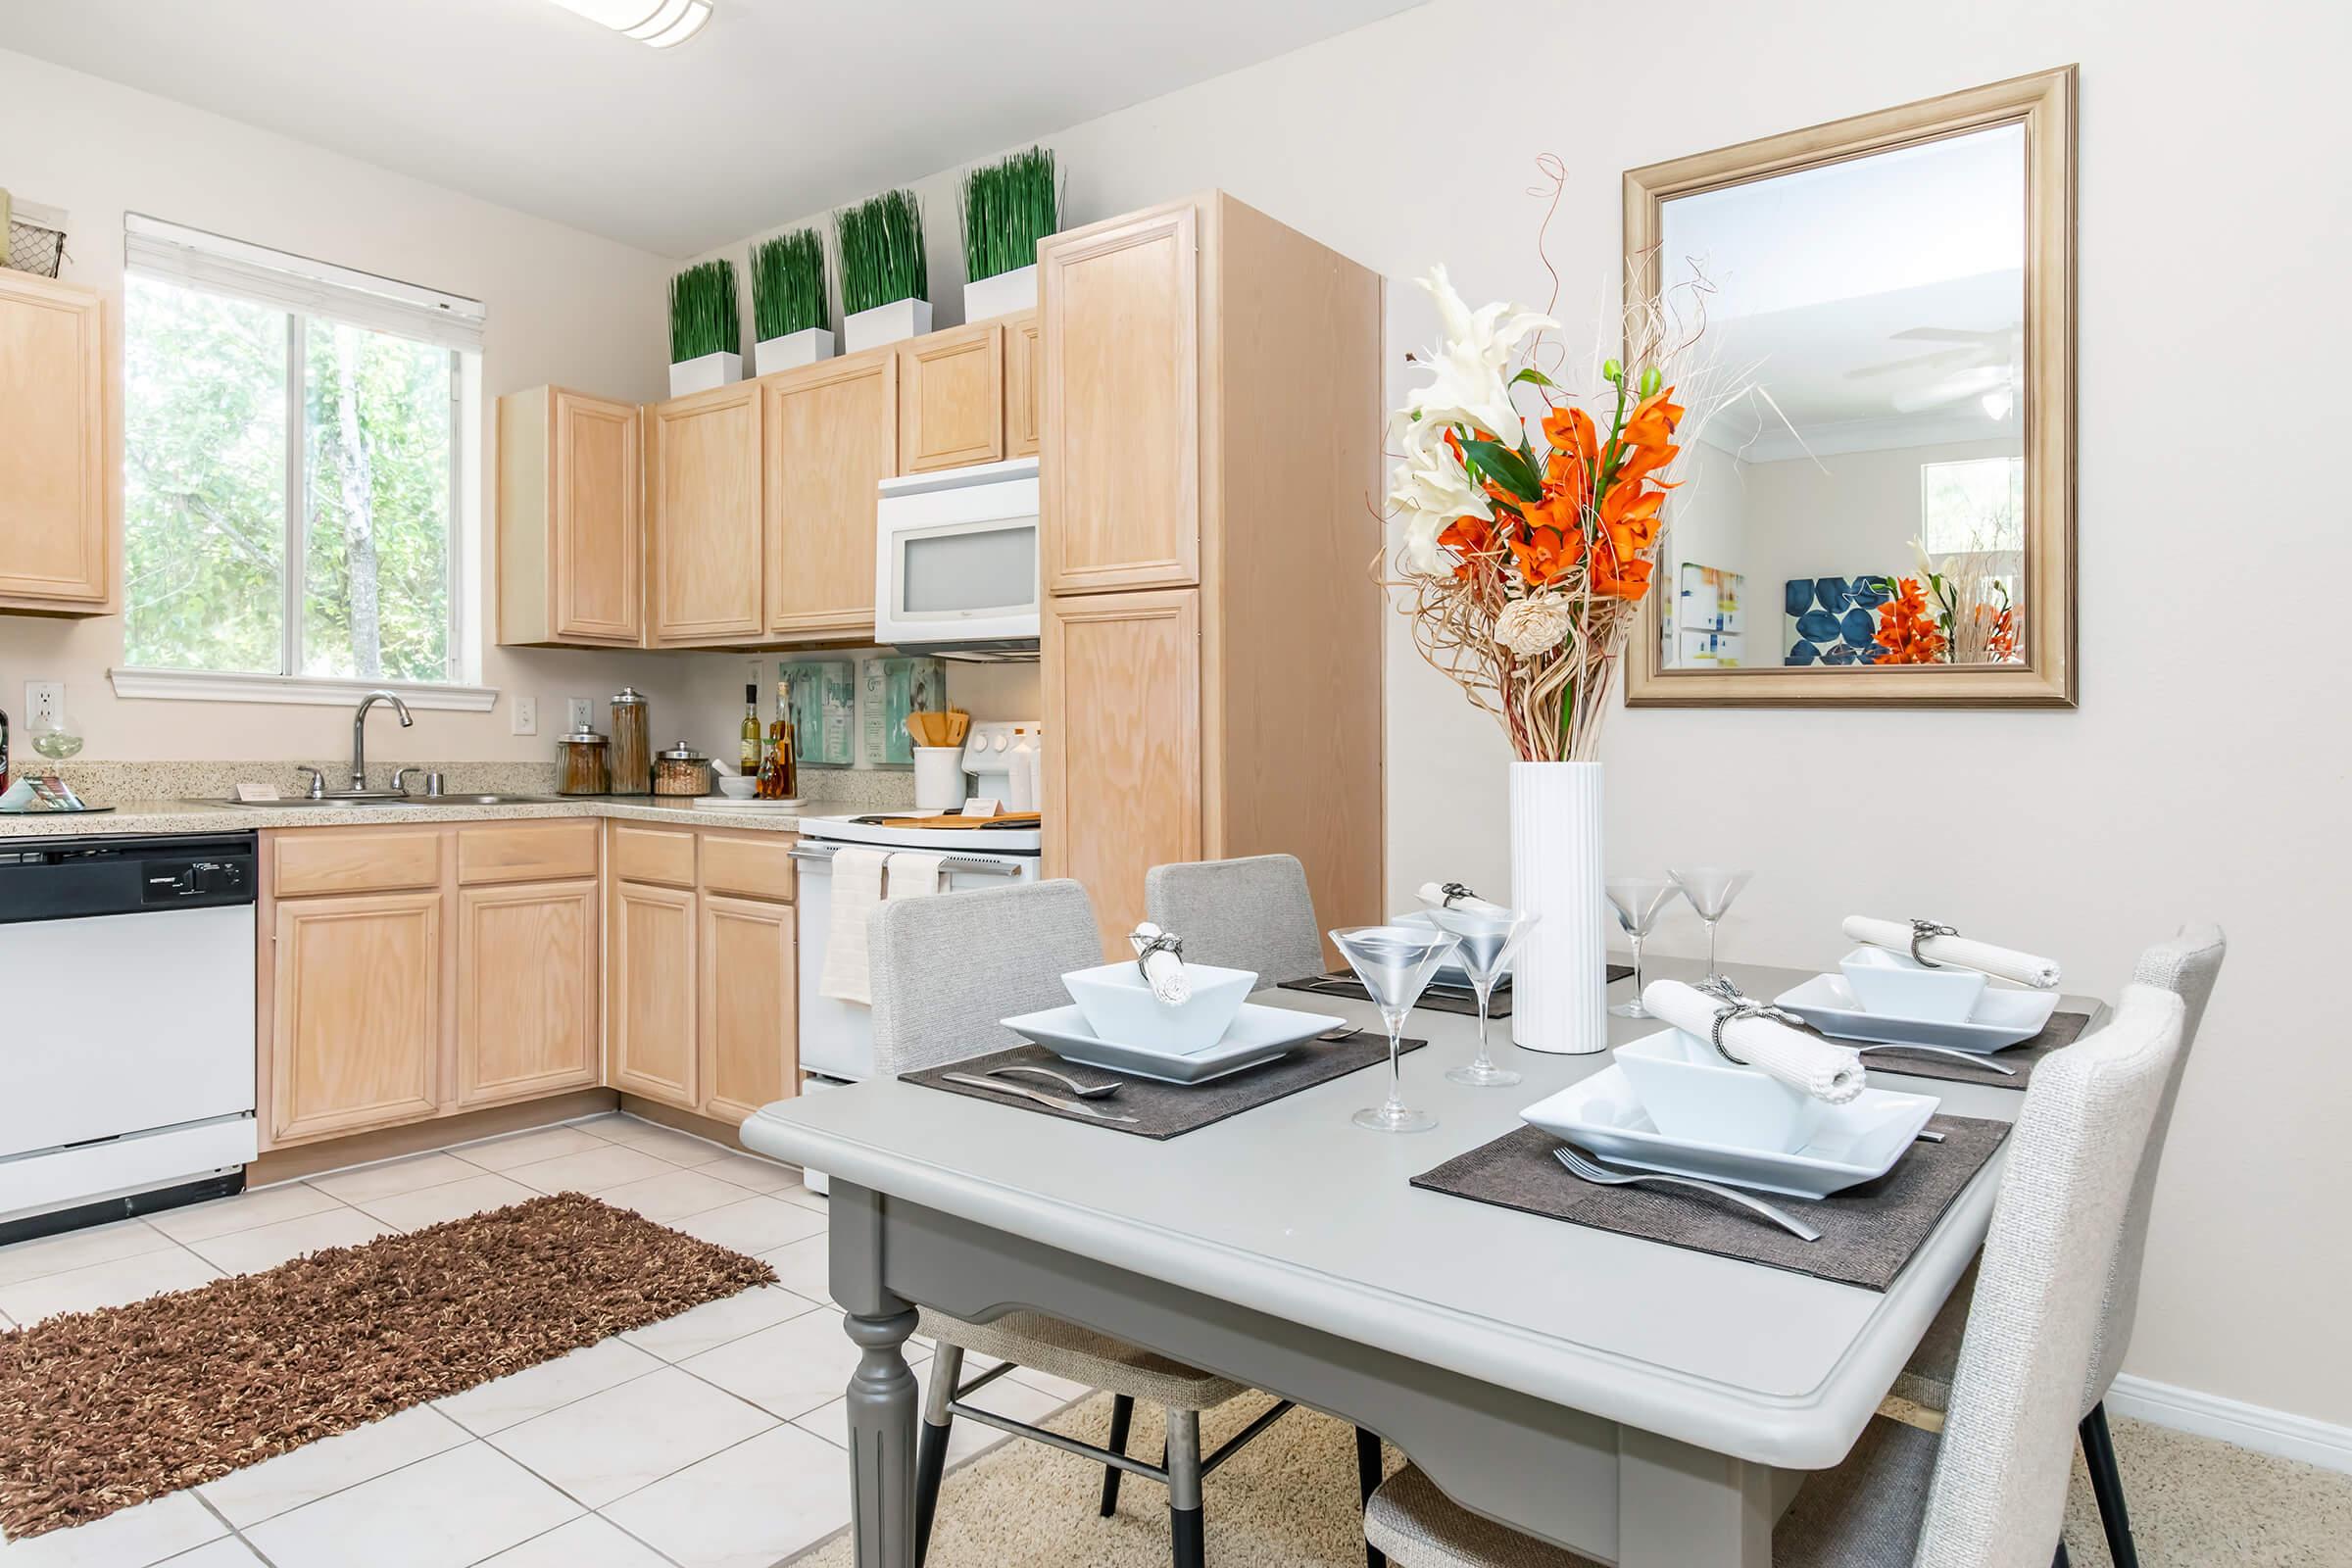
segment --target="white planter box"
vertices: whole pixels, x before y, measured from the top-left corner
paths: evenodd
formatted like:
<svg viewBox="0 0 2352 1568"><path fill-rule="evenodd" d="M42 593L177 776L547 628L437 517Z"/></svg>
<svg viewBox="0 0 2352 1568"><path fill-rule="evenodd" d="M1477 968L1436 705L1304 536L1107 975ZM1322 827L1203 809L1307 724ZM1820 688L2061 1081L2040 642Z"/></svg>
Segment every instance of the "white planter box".
<svg viewBox="0 0 2352 1568"><path fill-rule="evenodd" d="M673 363L670 368L670 396L679 397L727 385L741 380L742 359L739 353L722 352L703 356L687 362Z"/></svg>
<svg viewBox="0 0 2352 1568"><path fill-rule="evenodd" d="M963 292L965 321L972 322L1027 311L1036 307L1038 295L1037 267L1032 264L994 276L965 283Z"/></svg>
<svg viewBox="0 0 2352 1568"><path fill-rule="evenodd" d="M762 376L782 370L808 366L835 355L834 336L829 328L808 328L759 342L756 347L755 373Z"/></svg>
<svg viewBox="0 0 2352 1568"><path fill-rule="evenodd" d="M845 316L843 322L844 352L851 354L927 334L931 330L932 307L928 301L905 299Z"/></svg>

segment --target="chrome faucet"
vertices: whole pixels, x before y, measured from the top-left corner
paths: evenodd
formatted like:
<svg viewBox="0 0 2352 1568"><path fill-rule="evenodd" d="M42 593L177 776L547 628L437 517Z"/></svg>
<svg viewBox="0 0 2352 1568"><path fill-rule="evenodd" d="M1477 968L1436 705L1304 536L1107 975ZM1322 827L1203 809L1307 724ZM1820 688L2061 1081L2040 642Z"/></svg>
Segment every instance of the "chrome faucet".
<svg viewBox="0 0 2352 1568"><path fill-rule="evenodd" d="M365 752L365 722L370 708L379 701L389 703L397 712L402 727L412 727L414 720L404 702L395 694L387 690L378 689L368 693L359 702L353 722L352 778L351 793L368 793Z"/></svg>

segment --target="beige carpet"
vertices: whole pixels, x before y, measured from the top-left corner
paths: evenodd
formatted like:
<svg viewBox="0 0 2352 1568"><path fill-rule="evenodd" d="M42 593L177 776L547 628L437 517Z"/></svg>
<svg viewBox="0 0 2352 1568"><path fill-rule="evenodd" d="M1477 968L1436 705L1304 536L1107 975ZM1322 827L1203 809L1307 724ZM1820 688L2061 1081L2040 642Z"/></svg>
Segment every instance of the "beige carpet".
<svg viewBox="0 0 2352 1568"><path fill-rule="evenodd" d="M2352 1478L2128 1420L2113 1423L2143 1568L2344 1568L2352 1562ZM1102 1469L1039 1445L1014 1440L951 1473L945 1484L927 1568L1166 1568L1169 1549L1162 1489L1128 1478L1115 1518L1095 1515ZM1363 1554L1356 1495L1352 1433L1344 1423L1296 1410L1209 1478L1205 1491L1207 1560L1224 1568L1362 1568ZM2079 1459L2066 1535L2076 1568L2113 1568ZM1106 1440L1109 1399L1098 1395L1070 1407L1047 1425L1099 1443ZM1203 1418L1203 1447L1211 1446L1264 1407L1264 1400L1247 1396ZM845 1534L791 1560L795 1568L852 1568L851 1544ZM1138 1406L1131 1451L1156 1459L1160 1429L1157 1411Z"/></svg>

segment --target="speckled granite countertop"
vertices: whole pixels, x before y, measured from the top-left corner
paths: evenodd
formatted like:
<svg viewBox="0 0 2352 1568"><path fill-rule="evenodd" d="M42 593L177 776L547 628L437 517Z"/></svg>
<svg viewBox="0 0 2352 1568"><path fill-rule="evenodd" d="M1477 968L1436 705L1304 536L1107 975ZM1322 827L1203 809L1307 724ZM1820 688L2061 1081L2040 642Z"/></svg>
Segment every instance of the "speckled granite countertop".
<svg viewBox="0 0 2352 1568"><path fill-rule="evenodd" d="M640 804L652 798L574 797L498 806L422 804L342 808L244 807L172 799L122 801L113 812L0 814L0 839L236 831L263 828L304 828L397 823L422 823L571 817L614 818L753 831L795 831L804 817L876 809L870 803L809 800L798 810L696 808Z"/></svg>

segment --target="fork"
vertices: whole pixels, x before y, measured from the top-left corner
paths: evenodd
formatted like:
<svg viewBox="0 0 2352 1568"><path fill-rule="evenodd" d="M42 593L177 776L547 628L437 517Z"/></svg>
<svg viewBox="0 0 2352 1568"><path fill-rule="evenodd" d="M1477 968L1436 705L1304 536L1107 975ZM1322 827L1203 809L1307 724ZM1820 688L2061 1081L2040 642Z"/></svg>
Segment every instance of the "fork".
<svg viewBox="0 0 2352 1568"><path fill-rule="evenodd" d="M1986 1069L2003 1076L2016 1076L2015 1069L2001 1065L1983 1054L1936 1046L1890 1042L1856 1045L1857 1054L1890 1051L1914 1052L1945 1057L1966 1065Z"/></svg>
<svg viewBox="0 0 2352 1568"><path fill-rule="evenodd" d="M1748 1209L1807 1243L1818 1241L1822 1232L1772 1205L1734 1189L1706 1181L1663 1173L1615 1171L1565 1144L1554 1151L1555 1157L1571 1173L1592 1184L1616 1186L1649 1182L1697 1190L1731 1201Z"/></svg>
<svg viewBox="0 0 2352 1568"><path fill-rule="evenodd" d="M1095 1120L1137 1125L1138 1117L1097 1109L1081 1101L1061 1097L987 1077L963 1073L947 1073L942 1075L942 1081L1021 1099Z"/></svg>
<svg viewBox="0 0 2352 1568"><path fill-rule="evenodd" d="M1036 1065L1013 1064L987 1069L984 1075L994 1077L1019 1075L1029 1075L1051 1081L1083 1100L1102 1099L1116 1093L1123 1085L1123 1081L1115 1080L1101 1084L1083 1084L1054 1070Z"/></svg>

